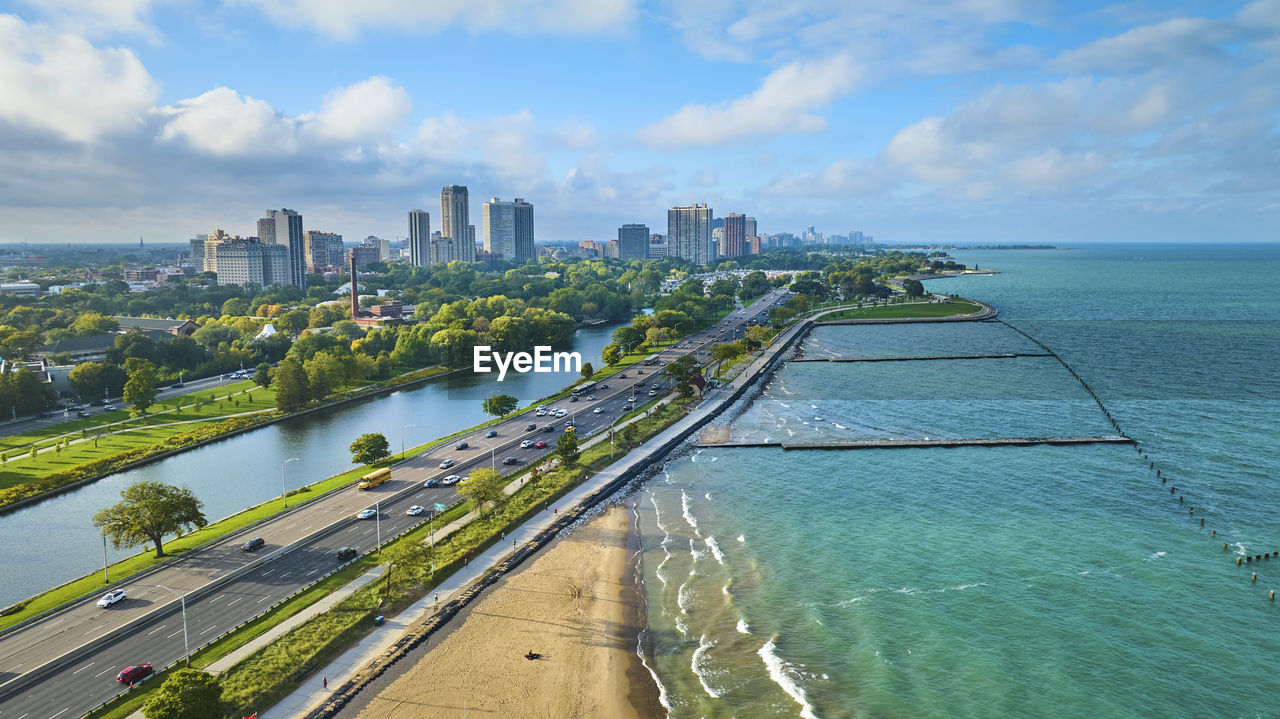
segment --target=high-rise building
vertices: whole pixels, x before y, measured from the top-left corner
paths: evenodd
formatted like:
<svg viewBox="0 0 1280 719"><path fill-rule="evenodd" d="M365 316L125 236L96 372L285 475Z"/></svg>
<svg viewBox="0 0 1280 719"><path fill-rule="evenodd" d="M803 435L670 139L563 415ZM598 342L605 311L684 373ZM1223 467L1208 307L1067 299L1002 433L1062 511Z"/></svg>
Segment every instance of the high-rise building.
<svg viewBox="0 0 1280 719"><path fill-rule="evenodd" d="M348 254L349 262L354 263L354 266L359 269L364 269L371 263L380 261L380 255L379 248L375 245L365 244L351 248Z"/></svg>
<svg viewBox="0 0 1280 719"><path fill-rule="evenodd" d="M467 227L467 243L470 245L472 256L471 260L474 261L474 253L476 249L476 233L474 224L469 224Z"/></svg>
<svg viewBox="0 0 1280 719"><path fill-rule="evenodd" d="M761 237L756 236L753 236L746 238L747 250L750 255L758 255L761 253L762 245Z"/></svg>
<svg viewBox="0 0 1280 719"><path fill-rule="evenodd" d="M758 236L756 218L748 215L745 219L745 236L748 237Z"/></svg>
<svg viewBox="0 0 1280 719"><path fill-rule="evenodd" d="M705 265L714 260L714 253L711 242L711 231L712 209L703 203L690 206L677 206L668 210L667 256L676 257L690 261L696 265Z"/></svg>
<svg viewBox="0 0 1280 719"><path fill-rule="evenodd" d="M724 236L719 255L730 258L742 256L745 248L746 230L746 216L736 213L730 213L725 217L724 228Z"/></svg>
<svg viewBox="0 0 1280 719"><path fill-rule="evenodd" d="M378 252L378 261L385 262L391 260L391 245L390 240L380 238L370 235L365 238L363 245L375 247Z"/></svg>
<svg viewBox="0 0 1280 719"><path fill-rule="evenodd" d="M315 231L305 231L304 236L304 242L307 267L309 272L315 272L327 267L341 267L344 262L344 255L343 240L341 235L334 233Z"/></svg>
<svg viewBox="0 0 1280 719"><path fill-rule="evenodd" d="M430 263L430 216L428 212L418 209L409 211L409 255L411 266L424 266Z"/></svg>
<svg viewBox="0 0 1280 719"><path fill-rule="evenodd" d="M535 258L534 247L534 216L533 205L518 197L512 202L502 202L498 197L494 197L482 204L482 232L485 251L496 254L507 260L522 264Z"/></svg>
<svg viewBox="0 0 1280 719"><path fill-rule="evenodd" d="M469 233L468 189L464 186L451 185L442 187L441 198L441 233L443 238L452 241L446 246L441 246L440 251L448 249L451 254L443 261L460 260L466 262L474 262L474 232Z"/></svg>
<svg viewBox="0 0 1280 719"><path fill-rule="evenodd" d="M280 210L266 210L266 216L258 221L259 239L263 244L275 244L284 246L287 250L289 265L288 273L290 281L286 283L302 288L306 287L306 259L302 215L288 208Z"/></svg>
<svg viewBox="0 0 1280 719"><path fill-rule="evenodd" d="M232 238L225 233L222 229L216 229L213 233L206 235L206 239L203 247L202 266L202 272L217 272L216 250L218 245Z"/></svg>
<svg viewBox="0 0 1280 719"><path fill-rule="evenodd" d="M289 249L279 244L264 244L253 238L227 238L217 243L214 253L218 285L257 285L262 287L291 284Z"/></svg>
<svg viewBox="0 0 1280 719"><path fill-rule="evenodd" d="M446 264L452 260L454 255L453 248L453 241L443 237L439 230L432 233L429 249L428 257L428 261L430 265Z"/></svg>
<svg viewBox="0 0 1280 719"><path fill-rule="evenodd" d="M189 265L201 271L204 263L204 245L207 240L208 235L198 234L195 237L189 240L189 249L188 253L189 257L188 261Z"/></svg>
<svg viewBox="0 0 1280 719"><path fill-rule="evenodd" d="M648 249L648 258L660 258L668 256L668 246L664 235L655 233L650 235Z"/></svg>
<svg viewBox="0 0 1280 719"><path fill-rule="evenodd" d="M650 232L648 227L643 224L623 224L618 230L619 258L624 260L637 259L646 259L650 256L648 252L649 246Z"/></svg>

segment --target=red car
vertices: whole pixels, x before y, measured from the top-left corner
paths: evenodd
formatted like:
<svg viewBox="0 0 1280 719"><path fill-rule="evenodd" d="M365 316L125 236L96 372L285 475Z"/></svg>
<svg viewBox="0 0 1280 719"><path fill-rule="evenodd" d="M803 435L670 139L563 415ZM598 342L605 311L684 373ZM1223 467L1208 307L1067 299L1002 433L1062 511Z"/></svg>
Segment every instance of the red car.
<svg viewBox="0 0 1280 719"><path fill-rule="evenodd" d="M127 667L118 674L116 678L118 682L132 685L140 681L153 673L153 669L150 663L141 664Z"/></svg>
<svg viewBox="0 0 1280 719"><path fill-rule="evenodd" d="M535 444L535 448L542 449L547 447L547 442L545 441L539 441Z"/></svg>

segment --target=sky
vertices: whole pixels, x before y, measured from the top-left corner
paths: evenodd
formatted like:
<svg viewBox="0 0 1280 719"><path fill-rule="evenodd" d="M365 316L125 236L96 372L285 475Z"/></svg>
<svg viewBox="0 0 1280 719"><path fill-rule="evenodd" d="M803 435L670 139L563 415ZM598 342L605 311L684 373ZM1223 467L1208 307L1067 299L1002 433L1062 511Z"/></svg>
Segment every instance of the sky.
<svg viewBox="0 0 1280 719"><path fill-rule="evenodd" d="M663 233L669 206L706 201L718 217L736 211L755 216L762 233L860 230L888 243L1240 242L1280 240L1280 0L1250 2L1098 3L1032 0L137 0L6 0L0 3L0 242L179 241L216 229L252 236L265 209L287 207L303 214L305 228L342 233L347 241L406 236L408 209L425 209L438 230L442 185L466 184L479 235L481 201L520 197L534 204L538 242L609 240L623 223L642 222Z"/></svg>

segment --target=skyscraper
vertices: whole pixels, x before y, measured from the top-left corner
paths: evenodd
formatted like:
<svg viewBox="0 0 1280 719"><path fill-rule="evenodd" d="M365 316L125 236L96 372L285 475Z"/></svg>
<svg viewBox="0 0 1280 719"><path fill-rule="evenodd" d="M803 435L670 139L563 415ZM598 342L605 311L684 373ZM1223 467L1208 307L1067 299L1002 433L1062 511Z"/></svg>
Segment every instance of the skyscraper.
<svg viewBox="0 0 1280 719"><path fill-rule="evenodd" d="M712 209L703 203L690 206L677 206L668 210L667 256L681 258L692 262L696 265L703 265L713 260L713 252L711 244L711 231Z"/></svg>
<svg viewBox="0 0 1280 719"><path fill-rule="evenodd" d="M466 262L474 262L474 242L469 242L468 228L469 224L468 191L465 186L451 185L442 187L441 198L441 233L443 238L451 241L449 248L451 252L448 260L460 260Z"/></svg>
<svg viewBox="0 0 1280 719"><path fill-rule="evenodd" d="M724 230L724 240L721 255L725 257L738 257L744 255L745 238L748 236L746 232L746 218L743 214L731 213L725 217Z"/></svg>
<svg viewBox="0 0 1280 719"><path fill-rule="evenodd" d="M745 219L745 235L748 237L758 236L757 229L757 223L756 218L748 215Z"/></svg>
<svg viewBox="0 0 1280 719"><path fill-rule="evenodd" d="M482 204L482 234L485 251L501 255L504 259L522 264L535 258L534 245L534 218L533 205L518 197L512 202L503 202L495 196L489 201Z"/></svg>
<svg viewBox="0 0 1280 719"><path fill-rule="evenodd" d="M635 259L648 259L648 253L650 232L648 227L643 224L623 224L618 230L619 257L624 260Z"/></svg>
<svg viewBox="0 0 1280 719"><path fill-rule="evenodd" d="M288 280L280 284L289 284L302 288L306 287L306 261L302 215L288 208L279 210L268 209L264 218L258 220L259 239L262 243L283 245L287 249L288 263Z"/></svg>
<svg viewBox="0 0 1280 719"><path fill-rule="evenodd" d="M304 235L305 252L308 271L319 271L323 268L330 267L339 267L343 265L344 253L342 236L335 233L312 231L306 231Z"/></svg>
<svg viewBox="0 0 1280 719"><path fill-rule="evenodd" d="M412 266L424 266L430 264L430 216L428 212L418 209L409 211L409 240L410 262Z"/></svg>

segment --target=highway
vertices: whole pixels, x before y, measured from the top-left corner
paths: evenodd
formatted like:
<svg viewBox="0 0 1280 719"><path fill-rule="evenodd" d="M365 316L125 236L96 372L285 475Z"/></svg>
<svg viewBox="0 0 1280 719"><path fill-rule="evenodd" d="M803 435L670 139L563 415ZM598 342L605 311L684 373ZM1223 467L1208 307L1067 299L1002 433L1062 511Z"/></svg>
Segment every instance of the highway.
<svg viewBox="0 0 1280 719"><path fill-rule="evenodd" d="M489 427L484 427L393 467L393 479L369 491L343 489L192 552L158 570L112 586L126 588L128 598L104 610L95 606L96 596L0 637L0 719L33 719L78 716L125 690L114 677L126 665L149 662L158 669L184 656L184 636L178 593L192 592L186 607L186 637L192 652L342 564L335 555L339 547L355 547L361 554L374 550L380 535L384 540L429 520L428 515L408 516L409 506L452 505L461 500L454 487L424 487L425 481L493 465L499 470L518 471L551 451L568 418L536 417L532 409ZM561 399L547 405L571 411L579 437L585 438L606 430L620 416L637 380L647 382L636 394L647 401L650 388L665 394L672 384L659 374L660 365L688 352L698 352L705 363L711 344L740 336L749 320L760 317L787 293L776 290L747 308L734 310L719 323L660 353L656 365L639 364L603 381L607 389L596 389L594 401ZM254 536L262 536L267 544L252 554L239 551L240 544ZM378 519L355 519L359 510L377 506ZM519 444L525 440L546 440L548 447L522 449ZM503 466L504 457L516 457L519 466ZM482 436L491 428L499 433L493 439ZM114 631L121 635L106 642L101 639ZM440 462L453 459L453 466L442 470ZM467 441L467 449L456 449L458 441ZM524 430L530 422L538 426L533 432ZM555 431L542 431L547 424L555 424Z"/></svg>

